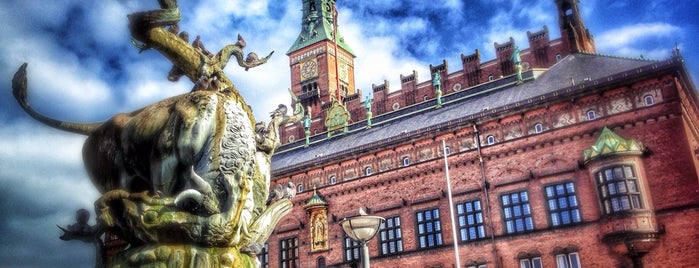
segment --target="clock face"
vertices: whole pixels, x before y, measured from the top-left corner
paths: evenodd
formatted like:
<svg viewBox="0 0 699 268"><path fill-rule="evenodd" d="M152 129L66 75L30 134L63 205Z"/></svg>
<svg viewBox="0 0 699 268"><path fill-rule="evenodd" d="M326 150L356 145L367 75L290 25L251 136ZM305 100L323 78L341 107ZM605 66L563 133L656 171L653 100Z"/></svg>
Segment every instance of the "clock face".
<svg viewBox="0 0 699 268"><path fill-rule="evenodd" d="M317 63L315 59L304 62L302 65L300 71L301 79L307 79L313 77L317 74Z"/></svg>

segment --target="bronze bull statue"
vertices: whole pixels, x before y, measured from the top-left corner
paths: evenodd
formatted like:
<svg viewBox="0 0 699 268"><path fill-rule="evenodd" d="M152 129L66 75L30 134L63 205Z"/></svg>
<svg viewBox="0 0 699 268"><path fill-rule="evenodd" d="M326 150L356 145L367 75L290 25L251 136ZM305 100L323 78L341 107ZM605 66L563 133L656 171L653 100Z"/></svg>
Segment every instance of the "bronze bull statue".
<svg viewBox="0 0 699 268"><path fill-rule="evenodd" d="M287 116L284 105L272 113L270 124L256 122L249 107L223 71L229 58L235 57L239 65L247 69L265 63L272 53L262 59L252 52L243 58L244 40L239 36L237 44L225 46L218 54L209 53L198 38L189 46L187 34L178 30L179 10L175 0L162 0L160 10L135 13L129 16L132 35L141 49L155 48L174 64L167 78L174 81L185 75L195 83L192 92L165 99L129 113L117 114L103 123L76 123L57 120L37 113L27 101L27 63L22 65L13 77L13 94L24 112L48 126L88 136L82 149L85 167L94 184L103 195L95 204L97 215L97 235L106 231L116 234L130 244L129 249L107 262L114 266L148 266L164 264L176 267L184 265L179 256L188 256L190 265L196 265L195 260L210 260L201 256L215 254L209 259L229 263L218 267L237 266L251 266L254 262L251 256L259 250L280 219L290 211L293 194L275 195L275 200L268 201L270 178L270 159L276 147L280 145L278 130L280 125L300 120L304 112L297 99L293 116Z"/></svg>

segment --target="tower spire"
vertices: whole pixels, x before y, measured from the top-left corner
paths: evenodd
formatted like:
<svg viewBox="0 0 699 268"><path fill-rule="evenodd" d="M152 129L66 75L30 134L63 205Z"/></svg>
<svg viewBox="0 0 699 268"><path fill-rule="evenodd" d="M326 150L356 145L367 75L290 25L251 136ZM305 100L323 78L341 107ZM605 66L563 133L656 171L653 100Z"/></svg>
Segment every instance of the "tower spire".
<svg viewBox="0 0 699 268"><path fill-rule="evenodd" d="M287 52L288 55L296 51L313 44L325 40L333 42L336 24L335 19L335 0L302 0L303 10L301 25L301 31L295 41ZM338 46L346 51L353 56L356 56L350 48L344 41L344 40L338 33Z"/></svg>
<svg viewBox="0 0 699 268"><path fill-rule="evenodd" d="M554 0L558 9L559 17L559 25L563 42L568 48L570 52L575 52L579 53L583 52L588 53L595 53L596 51L593 37L585 26L579 8L579 0Z"/></svg>

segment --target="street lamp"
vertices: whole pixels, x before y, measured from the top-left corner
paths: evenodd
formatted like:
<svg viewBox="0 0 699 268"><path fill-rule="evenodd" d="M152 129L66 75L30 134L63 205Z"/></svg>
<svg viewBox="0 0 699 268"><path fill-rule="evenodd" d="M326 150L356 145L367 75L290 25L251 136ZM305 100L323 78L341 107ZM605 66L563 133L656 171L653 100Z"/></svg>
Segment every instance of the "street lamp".
<svg viewBox="0 0 699 268"><path fill-rule="evenodd" d="M369 268L370 266L368 248L366 243L374 237L378 231L381 225L385 220L383 217L366 215L360 207L360 215L342 219L339 224L342 226L344 232L353 240L361 244L362 248L362 264L363 268Z"/></svg>

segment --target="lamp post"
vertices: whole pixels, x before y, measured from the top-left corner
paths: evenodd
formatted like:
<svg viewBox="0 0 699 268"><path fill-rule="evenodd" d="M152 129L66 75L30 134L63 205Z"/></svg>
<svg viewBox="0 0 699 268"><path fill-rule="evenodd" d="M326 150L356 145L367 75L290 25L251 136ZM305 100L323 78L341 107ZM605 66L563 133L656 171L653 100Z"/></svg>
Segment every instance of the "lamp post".
<svg viewBox="0 0 699 268"><path fill-rule="evenodd" d="M366 215L361 208L360 211L360 215L342 219L339 224L341 225L344 232L353 240L361 244L362 250L362 264L363 268L369 268L370 266L368 248L366 243L374 237L378 231L380 226L385 220L383 217Z"/></svg>

